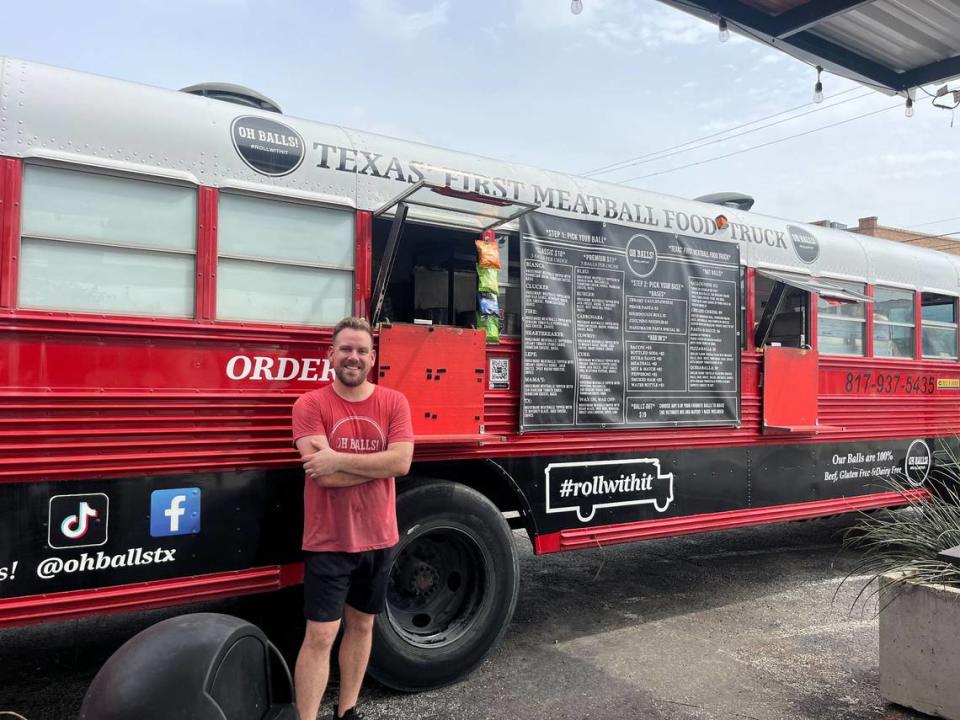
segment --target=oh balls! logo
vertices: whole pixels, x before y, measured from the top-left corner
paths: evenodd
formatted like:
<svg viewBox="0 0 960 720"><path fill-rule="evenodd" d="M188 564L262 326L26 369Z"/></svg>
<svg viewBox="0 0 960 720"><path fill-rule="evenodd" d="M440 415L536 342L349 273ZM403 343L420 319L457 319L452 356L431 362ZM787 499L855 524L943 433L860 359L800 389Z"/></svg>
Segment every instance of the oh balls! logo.
<svg viewBox="0 0 960 720"><path fill-rule="evenodd" d="M231 131L234 146L239 155L248 166L259 174L275 177L290 174L299 167L305 156L304 141L297 131L282 123L266 118L254 116L240 116L233 121Z"/></svg>

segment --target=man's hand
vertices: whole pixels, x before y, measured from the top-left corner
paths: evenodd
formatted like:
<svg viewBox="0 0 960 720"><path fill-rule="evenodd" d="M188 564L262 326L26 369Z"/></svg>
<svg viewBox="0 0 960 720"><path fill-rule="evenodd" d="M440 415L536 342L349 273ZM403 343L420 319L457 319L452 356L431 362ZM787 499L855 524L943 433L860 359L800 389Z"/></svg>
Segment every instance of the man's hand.
<svg viewBox="0 0 960 720"><path fill-rule="evenodd" d="M309 455L305 456L303 466L306 473L309 477L314 478L333 474L339 472L341 468L340 462L341 454L331 449L324 443L320 443L315 440L311 440L312 445L316 448L316 452Z"/></svg>

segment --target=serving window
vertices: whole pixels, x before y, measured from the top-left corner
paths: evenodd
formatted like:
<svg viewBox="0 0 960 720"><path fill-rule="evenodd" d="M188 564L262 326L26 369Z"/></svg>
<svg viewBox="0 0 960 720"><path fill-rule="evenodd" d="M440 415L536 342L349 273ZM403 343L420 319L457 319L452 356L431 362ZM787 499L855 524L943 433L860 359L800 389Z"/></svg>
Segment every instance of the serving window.
<svg viewBox="0 0 960 720"><path fill-rule="evenodd" d="M817 293L820 326L818 330L818 349L825 354L864 355L866 318L864 303L873 302L865 293L865 284L826 278L817 278L784 271L758 270L756 274L756 302L757 320L754 330L756 348L766 345L803 348L809 347L810 329L810 294Z"/></svg>
<svg viewBox="0 0 960 720"><path fill-rule="evenodd" d="M755 316L754 333L758 331L765 315L771 319L770 327L763 337L757 337L757 347L768 345L800 348L808 345L809 331L809 294L805 289L787 285L778 294L773 292L780 279L757 272L755 280Z"/></svg>
<svg viewBox="0 0 960 720"><path fill-rule="evenodd" d="M519 334L521 305L519 245L516 234L502 231L494 237L493 230L535 209L533 204L495 198L472 192L465 192L420 181L374 211L373 248L375 282L371 304L373 321L400 322L473 328L490 319L493 336ZM496 237L500 269L490 264L478 266L478 239ZM484 294L486 312L479 318L480 302L478 289L496 296L496 305Z"/></svg>

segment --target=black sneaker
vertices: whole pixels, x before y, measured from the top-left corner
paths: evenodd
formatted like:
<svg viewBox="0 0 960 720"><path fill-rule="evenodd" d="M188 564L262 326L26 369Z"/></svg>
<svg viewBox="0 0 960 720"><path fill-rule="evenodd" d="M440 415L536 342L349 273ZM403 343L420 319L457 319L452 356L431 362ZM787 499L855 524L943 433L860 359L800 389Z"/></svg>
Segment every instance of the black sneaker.
<svg viewBox="0 0 960 720"><path fill-rule="evenodd" d="M333 716L334 720L364 720L364 715L356 711L355 706L349 709L341 716L338 715L336 706L335 705Z"/></svg>

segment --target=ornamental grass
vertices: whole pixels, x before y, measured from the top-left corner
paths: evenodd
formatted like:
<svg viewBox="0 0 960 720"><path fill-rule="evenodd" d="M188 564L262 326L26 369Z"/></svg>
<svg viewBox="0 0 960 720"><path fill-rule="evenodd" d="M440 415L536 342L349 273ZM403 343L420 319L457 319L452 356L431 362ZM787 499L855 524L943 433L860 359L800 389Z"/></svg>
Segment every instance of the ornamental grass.
<svg viewBox="0 0 960 720"><path fill-rule="evenodd" d="M843 546L861 553L861 559L840 585L854 578L868 577L857 596L858 601L880 576L886 576L884 583L898 584L916 582L960 587L960 566L938 559L937 553L960 545L960 460L955 449L942 442L937 464L937 478L928 487L929 493L918 493L918 488L901 475L888 481L890 488L904 498L907 507L861 513L858 521L844 533Z"/></svg>

